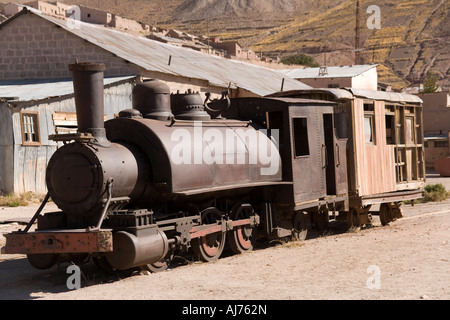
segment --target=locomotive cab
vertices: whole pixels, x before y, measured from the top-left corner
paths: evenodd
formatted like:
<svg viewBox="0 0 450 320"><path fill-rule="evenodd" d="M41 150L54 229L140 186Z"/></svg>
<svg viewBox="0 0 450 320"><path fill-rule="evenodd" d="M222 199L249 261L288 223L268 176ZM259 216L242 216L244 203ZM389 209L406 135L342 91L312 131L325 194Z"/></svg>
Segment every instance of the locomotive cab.
<svg viewBox="0 0 450 320"><path fill-rule="evenodd" d="M342 119L345 115L336 115L334 111L336 104L332 102L303 99L279 98L238 98L232 100L231 106L223 115L230 118L239 119L249 119L268 129L272 136L276 135L279 140L279 150L282 160L283 180L292 184L276 187L276 207L272 210L277 217L269 219L276 221L272 224L282 226L290 223L284 217L301 213L301 220L313 216L313 222L318 224L320 220L327 220L328 211L339 211L348 209L347 155L346 151L347 137L345 128Z"/></svg>

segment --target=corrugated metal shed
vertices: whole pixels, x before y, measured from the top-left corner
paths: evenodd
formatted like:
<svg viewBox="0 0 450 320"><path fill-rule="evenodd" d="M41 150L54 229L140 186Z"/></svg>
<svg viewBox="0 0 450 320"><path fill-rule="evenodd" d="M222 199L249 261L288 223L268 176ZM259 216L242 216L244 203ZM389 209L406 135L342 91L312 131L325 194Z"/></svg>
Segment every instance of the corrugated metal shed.
<svg viewBox="0 0 450 320"><path fill-rule="evenodd" d="M4 99L11 103L33 101L41 100L73 94L74 91L72 79L63 81L59 80L27 80L5 81L0 81L0 100ZM129 80L135 77L122 77L104 78L104 84L105 86Z"/></svg>
<svg viewBox="0 0 450 320"><path fill-rule="evenodd" d="M212 55L205 54L197 51L155 41L144 37L131 35L114 29L79 21L75 22L42 14L40 11L27 7L30 12L101 48L110 52L125 60L130 62L148 71L207 81L210 85L225 88L241 88L262 96L281 90L282 86L285 90L306 89L311 87L289 77L276 70L258 66L235 60L227 59Z"/></svg>
<svg viewBox="0 0 450 320"><path fill-rule="evenodd" d="M307 68L287 69L281 70L282 73L290 77L295 79L320 78L340 78L355 77L372 69L378 66L374 64L372 65L364 65L342 66L331 66L327 67L328 74L319 76L320 68Z"/></svg>

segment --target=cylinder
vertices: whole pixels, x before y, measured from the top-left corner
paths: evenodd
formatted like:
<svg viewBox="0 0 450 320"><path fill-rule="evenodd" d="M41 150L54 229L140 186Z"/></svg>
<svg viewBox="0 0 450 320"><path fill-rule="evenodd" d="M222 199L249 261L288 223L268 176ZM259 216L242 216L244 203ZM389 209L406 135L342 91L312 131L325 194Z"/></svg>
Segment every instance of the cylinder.
<svg viewBox="0 0 450 320"><path fill-rule="evenodd" d="M106 254L106 259L113 268L119 270L124 270L148 264L153 264L162 260L167 254L169 246L168 245L168 240L164 232L160 230L155 226L143 230L139 230L139 236L123 231L116 232L113 236L113 252Z"/></svg>
<svg viewBox="0 0 450 320"><path fill-rule="evenodd" d="M98 141L106 140L104 126L104 86L103 81L104 77L105 65L94 63L84 62L69 65L69 69L72 73L75 99L78 129L78 133L91 133Z"/></svg>
<svg viewBox="0 0 450 320"><path fill-rule="evenodd" d="M150 80L137 85L133 90L132 94L133 100L133 108L139 110L145 118L167 121L173 117L170 104L170 89L164 82L157 80Z"/></svg>

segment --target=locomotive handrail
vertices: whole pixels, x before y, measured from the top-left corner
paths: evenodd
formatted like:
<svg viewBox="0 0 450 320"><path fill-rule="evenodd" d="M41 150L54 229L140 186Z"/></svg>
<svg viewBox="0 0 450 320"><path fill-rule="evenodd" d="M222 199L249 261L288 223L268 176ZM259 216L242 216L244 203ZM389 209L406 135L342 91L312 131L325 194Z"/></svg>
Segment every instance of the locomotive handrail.
<svg viewBox="0 0 450 320"><path fill-rule="evenodd" d="M221 120L199 121L202 123L205 124L217 124L219 123L227 125L241 125L247 127L249 127L252 123L252 121L250 120L246 122L244 121L223 119ZM187 123L191 124L195 122L198 122L198 120L180 120L173 118L172 117L171 122L168 126L168 127L172 127L173 126L177 123Z"/></svg>
<svg viewBox="0 0 450 320"><path fill-rule="evenodd" d="M26 227L24 231L19 230L19 233L27 233L38 217L42 211L44 207L48 201L50 197L49 193L47 193L47 194L37 211L30 221Z"/></svg>
<svg viewBox="0 0 450 320"><path fill-rule="evenodd" d="M337 162L336 166L339 167L341 163L340 160L340 148L337 142L336 145L334 146L336 146Z"/></svg>
<svg viewBox="0 0 450 320"><path fill-rule="evenodd" d="M64 142L73 140L76 141L86 141L84 142L90 141L94 139L93 135L90 133L71 133L67 134L59 134L49 135L48 139L57 142Z"/></svg>
<svg viewBox="0 0 450 320"><path fill-rule="evenodd" d="M109 178L107 182L106 191L108 195L108 196L107 200L103 209L103 211L96 227L94 228L89 228L90 231L99 230L100 230L101 225L105 217L110 203L112 198L112 185L114 180L113 178Z"/></svg>

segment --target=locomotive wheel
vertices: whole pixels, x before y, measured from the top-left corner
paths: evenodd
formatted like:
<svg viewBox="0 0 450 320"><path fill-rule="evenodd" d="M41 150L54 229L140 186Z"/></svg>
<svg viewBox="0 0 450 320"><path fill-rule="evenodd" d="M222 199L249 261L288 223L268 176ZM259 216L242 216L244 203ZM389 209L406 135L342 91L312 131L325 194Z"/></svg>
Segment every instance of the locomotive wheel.
<svg viewBox="0 0 450 320"><path fill-rule="evenodd" d="M215 261L219 258L222 253L224 249L226 237L226 232L216 232L208 235L197 238L191 240L192 249L199 260L206 262L210 262ZM214 208L209 208L204 210L201 214L201 218L202 224L212 224L218 221L222 220L222 213L218 209Z"/></svg>
<svg viewBox="0 0 450 320"><path fill-rule="evenodd" d="M41 270L50 268L55 264L56 264L58 256L55 254L29 254L28 253L27 258L30 264L37 269L41 269Z"/></svg>
<svg viewBox="0 0 450 320"><path fill-rule="evenodd" d="M245 225L243 226L239 226L233 229L230 233L228 241L231 249L235 254L239 254L247 252L253 250L253 239L254 227L249 225ZM238 203L240 204L235 205L231 213L230 218L235 221L238 220L247 219L254 215L254 211L251 205L247 204L242 204Z"/></svg>
<svg viewBox="0 0 450 320"><path fill-rule="evenodd" d="M307 215L302 212L297 212L294 217L293 222L292 236L292 240L297 241L303 241L306 239L307 233Z"/></svg>
<svg viewBox="0 0 450 320"><path fill-rule="evenodd" d="M141 267L142 270L148 271L152 273L156 273L165 271L168 267L168 263L165 261L161 261L153 264L147 264Z"/></svg>
<svg viewBox="0 0 450 320"><path fill-rule="evenodd" d="M392 210L390 205L386 203L382 203L380 206L380 220L382 225L385 226L389 224L391 222L395 220L393 214Z"/></svg>
<svg viewBox="0 0 450 320"><path fill-rule="evenodd" d="M174 255L173 250L168 252L168 253L164 259L158 262L152 264L148 264L141 266L141 270L148 271L152 273L156 273L166 271L173 259Z"/></svg>
<svg viewBox="0 0 450 320"><path fill-rule="evenodd" d="M98 257L94 257L93 255L92 259L95 265L106 274L110 275L114 274L114 269L107 260L104 256Z"/></svg>

